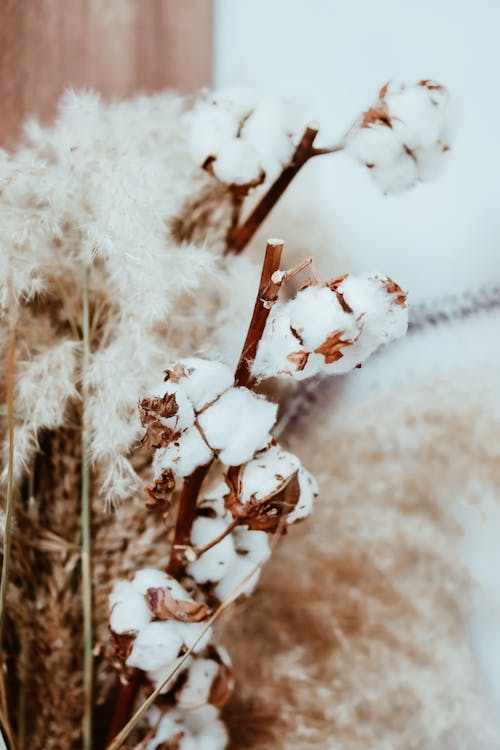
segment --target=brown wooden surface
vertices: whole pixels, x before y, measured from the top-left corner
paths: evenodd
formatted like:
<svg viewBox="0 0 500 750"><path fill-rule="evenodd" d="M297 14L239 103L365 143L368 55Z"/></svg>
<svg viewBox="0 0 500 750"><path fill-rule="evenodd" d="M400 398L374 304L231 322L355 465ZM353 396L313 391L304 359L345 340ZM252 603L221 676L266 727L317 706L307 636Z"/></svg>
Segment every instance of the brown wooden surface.
<svg viewBox="0 0 500 750"><path fill-rule="evenodd" d="M151 92L170 86L189 92L209 82L211 74L212 36L212 0L0 0L0 145L12 145L19 132L20 124L27 116L36 115L46 122L53 114L57 100L66 87L86 87L98 90L106 97L125 97L138 92Z"/></svg>

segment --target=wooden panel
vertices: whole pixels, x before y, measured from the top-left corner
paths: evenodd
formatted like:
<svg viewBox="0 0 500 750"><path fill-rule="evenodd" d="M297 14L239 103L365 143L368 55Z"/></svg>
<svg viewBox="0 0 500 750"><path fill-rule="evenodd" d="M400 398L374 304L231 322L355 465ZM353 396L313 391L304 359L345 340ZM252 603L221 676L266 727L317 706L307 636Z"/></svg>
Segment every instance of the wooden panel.
<svg viewBox="0 0 500 750"><path fill-rule="evenodd" d="M31 114L46 120L53 114L56 101L66 87L89 87L97 90L107 97L124 97L141 91L152 92L170 85L187 92L210 82L211 73L212 35L212 0L0 0L0 99L1 103L0 144L10 145L19 133L20 122Z"/></svg>

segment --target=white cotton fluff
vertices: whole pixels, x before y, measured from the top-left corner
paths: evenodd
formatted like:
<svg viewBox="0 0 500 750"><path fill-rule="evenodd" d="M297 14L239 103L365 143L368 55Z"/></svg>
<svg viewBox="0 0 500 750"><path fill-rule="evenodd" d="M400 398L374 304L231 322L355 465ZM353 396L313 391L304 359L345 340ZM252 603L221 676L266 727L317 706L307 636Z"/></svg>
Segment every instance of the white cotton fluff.
<svg viewBox="0 0 500 750"><path fill-rule="evenodd" d="M243 185L261 181L264 176L264 171L261 166L258 155L253 145L242 138L236 138L220 148L216 159L213 164L213 171L216 177L226 184Z"/></svg>
<svg viewBox="0 0 500 750"><path fill-rule="evenodd" d="M254 590L258 582L260 574L260 566L251 559L239 554L233 563L229 572L217 584L214 590L216 596L221 602L235 594L238 596L243 595L250 595Z"/></svg>
<svg viewBox="0 0 500 750"><path fill-rule="evenodd" d="M187 573L198 583L215 582L220 580L230 568L236 556L234 545L230 534L204 553L187 567ZM227 522L217 518L209 518L201 516L197 518L193 525L191 536L192 546L201 547L211 542L223 533L227 529L229 518Z"/></svg>
<svg viewBox="0 0 500 750"><path fill-rule="evenodd" d="M383 123L376 123L368 127L362 127L355 131L355 134L346 141L346 151L356 158L357 160L370 167L378 166L384 168L392 165L400 160L403 155L404 147L392 128Z"/></svg>
<svg viewBox="0 0 500 750"><path fill-rule="evenodd" d="M243 556L256 565L267 560L270 554L270 549L269 536L265 531L251 530L243 526L238 526L232 533L233 541L238 554Z"/></svg>
<svg viewBox="0 0 500 750"><path fill-rule="evenodd" d="M152 619L152 614L148 607L144 596L136 590L132 584L126 581L118 581L109 597L110 617L109 623L111 630L115 633L120 634L132 632L137 632L144 628Z"/></svg>
<svg viewBox="0 0 500 750"><path fill-rule="evenodd" d="M259 343L255 359L252 365L252 373L257 377L266 377L268 373L287 374L298 372L297 368L301 356L305 355L305 350L296 336L292 332L290 318L285 313L285 305L281 303L276 303L275 308L266 325L266 329Z"/></svg>
<svg viewBox="0 0 500 750"><path fill-rule="evenodd" d="M178 377L178 383L167 382L170 386L182 391L195 411L199 411L234 384L234 376L229 367L218 361L192 357L179 360L178 364L179 368L184 368L185 374Z"/></svg>
<svg viewBox="0 0 500 750"><path fill-rule="evenodd" d="M177 622L176 620L175 625L176 630L182 641L187 648L193 648L193 653L198 654L202 652L210 643L213 636L213 632L211 628L208 628L205 633L206 623L202 622Z"/></svg>
<svg viewBox="0 0 500 750"><path fill-rule="evenodd" d="M174 680L188 669L192 661L192 657L188 657L180 667L178 666L177 659L170 662L167 662L157 669L148 671L147 673L147 677L155 690L161 687L160 694L164 694L170 691L172 687L171 676L172 671L176 666L178 669L175 674Z"/></svg>
<svg viewBox="0 0 500 750"><path fill-rule="evenodd" d="M259 98L249 92L229 89L216 93L207 101L199 103L186 117L192 156L196 163L203 165L210 159L213 172L218 179L229 185L247 185L264 180L270 181L276 177L292 156L294 146L289 124L291 114L286 107L269 98Z"/></svg>
<svg viewBox="0 0 500 750"><path fill-rule="evenodd" d="M172 710L164 714L156 730L155 736L150 740L146 746L146 750L154 750L161 746L165 746L171 739L176 738L177 742L177 746L179 750L198 750L199 746L192 734L187 727L185 721L185 715L179 711ZM152 722L153 727L157 722Z"/></svg>
<svg viewBox="0 0 500 750"><path fill-rule="evenodd" d="M292 513L287 517L287 523L290 525L311 515L314 501L318 494L319 490L318 484L314 476L304 468L300 468L298 475L299 485L300 491L300 495L296 506Z"/></svg>
<svg viewBox="0 0 500 750"><path fill-rule="evenodd" d="M176 476L183 477L189 476L195 469L210 462L213 456L213 452L204 440L196 426L193 426L184 431L176 440L169 444L167 448L158 449L155 453L153 463L154 475L159 476L164 469L170 469Z"/></svg>
<svg viewBox="0 0 500 750"><path fill-rule="evenodd" d="M163 571L151 568L146 568L136 572L131 583L132 587L144 596L149 588L165 588L169 590L175 600L182 601L193 601L180 583L174 578Z"/></svg>
<svg viewBox="0 0 500 750"><path fill-rule="evenodd" d="M209 157L215 157L224 145L236 136L237 124L234 116L229 112L213 103L199 102L185 117L188 127L188 137L190 153L194 161L201 166Z"/></svg>
<svg viewBox="0 0 500 750"><path fill-rule="evenodd" d="M278 444L260 453L245 465L240 475L241 494L239 499L243 503L249 503L252 499L260 500L276 492L286 479L299 469L301 465L297 456L282 449Z"/></svg>
<svg viewBox="0 0 500 750"><path fill-rule="evenodd" d="M390 165L384 167L376 166L369 171L373 179L379 186L384 194L397 193L409 189L415 185L419 179L419 173L417 165L414 159L410 155L405 155L404 157Z"/></svg>
<svg viewBox="0 0 500 750"><path fill-rule="evenodd" d="M451 133L449 95L446 89L429 81L422 81L414 85L391 85L383 89L379 100L370 111L368 120L364 114L359 122L348 134L345 140L345 151L370 168L372 176L384 193L396 193L412 187L416 182L432 179L438 174L444 162L444 156L448 150ZM372 120L378 110L380 114L379 119Z"/></svg>
<svg viewBox="0 0 500 750"><path fill-rule="evenodd" d="M382 342L390 341L406 334L408 323L408 311L405 305L396 304L394 294L389 292L387 286L390 282L387 276L378 272L371 272L357 275L349 275L339 285L338 290L343 296L346 302L352 309L355 316L363 315L362 323L363 329L363 335L370 333Z"/></svg>
<svg viewBox="0 0 500 750"><path fill-rule="evenodd" d="M229 741L228 733L223 723L218 717L218 710L211 706L204 706L200 708L182 711L178 709L173 709L164 714L160 720L160 711L155 707L149 711L148 716L149 723L153 727L157 726L155 735L147 744L145 750L155 750L175 737L178 741L178 750L225 750Z"/></svg>
<svg viewBox="0 0 500 750"><path fill-rule="evenodd" d="M244 123L241 134L242 139L250 143L258 153L260 163L265 170L267 180L274 179L286 164L290 162L294 150L294 146L289 129L289 122L290 114L286 110L282 103L269 98L261 99L258 105Z"/></svg>
<svg viewBox="0 0 500 750"><path fill-rule="evenodd" d="M207 704L212 684L219 671L220 666L215 660L211 659L198 658L192 661L187 674L187 679L182 688L176 697L177 707L182 710L187 710Z"/></svg>
<svg viewBox="0 0 500 750"><path fill-rule="evenodd" d="M291 324L301 338L305 349L311 351L320 346L333 332L341 330L345 331L345 339L356 335L358 331L355 321L352 316L343 310L334 291L327 286L312 285L298 291L295 297L286 304L286 311L290 318Z"/></svg>
<svg viewBox="0 0 500 750"><path fill-rule="evenodd" d="M145 626L138 634L126 663L130 667L135 667L145 671L157 670L165 664L173 662L178 656L184 642L177 631L175 621L154 621Z"/></svg>
<svg viewBox="0 0 500 750"><path fill-rule="evenodd" d="M235 387L224 392L216 402L205 411L199 415L198 420L207 441L211 448L218 451L221 462L227 465L239 465L251 459L255 452L263 448L271 439L270 431L276 420L277 405L245 388Z"/></svg>

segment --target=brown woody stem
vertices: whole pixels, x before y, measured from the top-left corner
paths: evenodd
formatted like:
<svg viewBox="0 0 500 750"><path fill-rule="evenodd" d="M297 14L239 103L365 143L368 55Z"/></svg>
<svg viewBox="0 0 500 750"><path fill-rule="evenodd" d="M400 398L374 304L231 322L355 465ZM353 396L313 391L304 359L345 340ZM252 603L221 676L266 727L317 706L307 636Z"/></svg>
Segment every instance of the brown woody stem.
<svg viewBox="0 0 500 750"><path fill-rule="evenodd" d="M273 276L279 269L283 247L283 241L278 239L269 239L267 245L258 292L251 321L235 375L235 385L248 387L251 380L251 364L256 354L258 345L263 333L266 322L272 306L276 300L281 286L281 281L273 281Z"/></svg>
<svg viewBox="0 0 500 750"><path fill-rule="evenodd" d="M253 210L243 224L231 230L228 235L226 253L241 253L261 225L295 176L310 158L325 151L314 149L313 144L319 129L318 123L311 123L306 129L294 153L290 163L281 173Z"/></svg>
<svg viewBox="0 0 500 750"><path fill-rule="evenodd" d="M167 569L167 573L177 579L182 573L185 565L184 560L184 551L181 549L190 543L192 526L196 516L196 508L199 491L211 465L211 463L197 468L190 476L185 479L179 502L179 507L175 530L171 555Z"/></svg>

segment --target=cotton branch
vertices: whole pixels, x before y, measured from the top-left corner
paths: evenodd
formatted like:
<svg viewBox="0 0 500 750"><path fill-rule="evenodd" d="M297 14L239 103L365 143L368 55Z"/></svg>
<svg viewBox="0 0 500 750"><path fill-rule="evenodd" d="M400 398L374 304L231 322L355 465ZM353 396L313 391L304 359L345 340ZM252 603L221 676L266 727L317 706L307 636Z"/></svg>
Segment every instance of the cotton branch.
<svg viewBox="0 0 500 750"><path fill-rule="evenodd" d="M242 252L299 171L312 157L324 154L333 153L342 149L341 143L330 148L316 149L313 144L320 126L315 122L308 125L294 153L289 165L285 167L279 176L264 195L243 224L230 230L228 235L226 253L233 253L238 254Z"/></svg>
<svg viewBox="0 0 500 750"><path fill-rule="evenodd" d="M235 385L247 387L251 380L251 364L254 358L272 306L277 299L282 280L273 280L279 269L283 247L283 240L271 239L267 244L257 296L252 317L235 374ZM185 548L190 545L192 528L196 515L197 501L201 487L213 462L199 467L185 479L179 502L179 506L170 559L167 568L167 573L178 579L182 576L185 566ZM115 736L125 725L130 715L139 684L138 680L133 677L130 683L120 685L112 718L109 739Z"/></svg>
<svg viewBox="0 0 500 750"><path fill-rule="evenodd" d="M273 280L273 276L279 269L283 247L283 240L271 239L267 244L257 296L252 317L235 374L235 385L248 387L251 379L251 363L255 356L272 305L277 299L281 283ZM179 503L178 515L174 535L172 551L167 569L169 574L177 578L181 575L185 565L185 549L190 543L192 525L195 519L197 499L203 482L213 462L207 464L198 468L190 476L185 479Z"/></svg>

